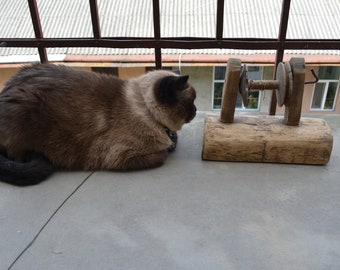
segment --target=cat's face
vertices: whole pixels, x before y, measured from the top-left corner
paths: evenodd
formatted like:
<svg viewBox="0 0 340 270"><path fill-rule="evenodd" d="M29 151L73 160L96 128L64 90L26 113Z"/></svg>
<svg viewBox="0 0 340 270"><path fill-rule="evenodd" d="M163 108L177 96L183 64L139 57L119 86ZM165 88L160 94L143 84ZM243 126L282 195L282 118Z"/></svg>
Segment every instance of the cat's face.
<svg viewBox="0 0 340 270"><path fill-rule="evenodd" d="M159 73L159 77L154 84L153 93L155 101L156 101L153 107L153 113L158 122L159 122L171 130L175 131L181 129L184 123L188 123L196 116L196 107L194 103L196 96L195 90L190 83L188 83L189 76L180 76L168 71L155 71Z"/></svg>

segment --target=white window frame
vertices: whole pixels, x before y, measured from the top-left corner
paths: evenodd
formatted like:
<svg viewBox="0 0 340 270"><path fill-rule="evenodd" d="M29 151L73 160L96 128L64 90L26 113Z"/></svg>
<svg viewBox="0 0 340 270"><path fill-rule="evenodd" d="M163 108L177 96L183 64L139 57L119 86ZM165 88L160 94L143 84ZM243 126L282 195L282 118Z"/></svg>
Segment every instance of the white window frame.
<svg viewBox="0 0 340 270"><path fill-rule="evenodd" d="M214 66L213 70L212 79L212 102L211 106L212 110L219 111L222 109L218 108L214 108L214 99L215 87L215 83L223 83L224 85L225 79L217 80L215 80L215 71L216 67L221 67L219 66ZM258 107L256 109L252 108L246 108L242 101L242 108L240 107L236 107L235 110L240 111L260 111L261 107L262 93L262 91L259 91L258 103ZM260 67L261 69L261 79L263 79L264 70L264 66L258 65L246 65L249 67Z"/></svg>
<svg viewBox="0 0 340 270"><path fill-rule="evenodd" d="M332 79L321 79L315 84L312 95L310 105L310 111L334 111L337 99L337 96L339 91L339 87L340 77L338 80ZM313 103L313 100L316 89L316 84L318 84L319 83L324 83L325 85L325 89L327 89L327 91L324 91L321 104L321 108L314 108L312 107ZM326 99L328 92L328 88L330 83L337 83L337 87L335 95L332 109L323 109L326 101Z"/></svg>

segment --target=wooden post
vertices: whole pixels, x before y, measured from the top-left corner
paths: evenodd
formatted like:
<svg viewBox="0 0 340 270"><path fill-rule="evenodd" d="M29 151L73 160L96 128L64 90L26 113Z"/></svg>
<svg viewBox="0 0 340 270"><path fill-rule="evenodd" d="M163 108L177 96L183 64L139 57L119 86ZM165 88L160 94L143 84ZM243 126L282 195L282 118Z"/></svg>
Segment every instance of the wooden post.
<svg viewBox="0 0 340 270"><path fill-rule="evenodd" d="M240 76L241 68L241 60L236 58L229 58L227 66L227 71L224 84L222 98L222 104L221 108L220 121L224 123L233 123L234 116L236 104L237 95L239 87Z"/></svg>

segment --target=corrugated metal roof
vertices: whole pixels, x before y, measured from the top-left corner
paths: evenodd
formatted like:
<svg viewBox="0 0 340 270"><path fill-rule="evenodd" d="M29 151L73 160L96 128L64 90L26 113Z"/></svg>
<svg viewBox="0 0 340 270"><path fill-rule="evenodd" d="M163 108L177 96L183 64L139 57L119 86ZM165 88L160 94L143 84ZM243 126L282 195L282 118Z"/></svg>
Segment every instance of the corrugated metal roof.
<svg viewBox="0 0 340 270"><path fill-rule="evenodd" d="M312 39L340 39L340 0L327 0L319 1L315 0L311 1L296 0L291 2L291 9L288 27L287 38Z"/></svg>
<svg viewBox="0 0 340 270"><path fill-rule="evenodd" d="M49 38L59 38L82 37L92 37L92 28L89 4L88 1L84 1L62 0L55 1L41 0L37 0L37 3L40 15L41 23L43 31L44 37Z"/></svg>
<svg viewBox="0 0 340 270"><path fill-rule="evenodd" d="M136 1L137 0L129 1L120 0L118 1L98 0L98 9L102 31L102 36L110 37L125 37L129 36L138 37L153 37L153 16L152 1L148 0L144 0Z"/></svg>
<svg viewBox="0 0 340 270"><path fill-rule="evenodd" d="M161 31L162 37L176 37L180 36L191 37L215 37L216 28L215 23L216 11L216 0L195 1L191 0L160 0Z"/></svg>
<svg viewBox="0 0 340 270"><path fill-rule="evenodd" d="M25 38L30 38L34 37L34 32L32 26L28 5L26 1L17 1L19 0L12 1L0 0L0 36L8 38L16 38L20 37Z"/></svg>
<svg viewBox="0 0 340 270"><path fill-rule="evenodd" d="M278 34L281 10L282 0L225 0L223 37L228 38L276 38ZM214 37L216 29L216 0L160 0L161 37ZM287 34L287 38L297 39L340 39L340 0L293 0L291 6ZM125 37L129 36L142 37L153 37L153 16L151 0L97 0L102 34L103 37ZM60 0L56 1L44 0L37 0L44 37L58 38L69 37L93 37L90 12L88 1L80 0ZM0 0L0 38L25 38L34 37L34 33L27 2L22 0ZM154 49L122 49L100 48L51 48L47 50L49 55L77 54L94 55L108 55L117 54L121 55L146 54L154 54ZM222 49L190 50L162 49L162 53L173 54L272 54L276 51L232 50ZM25 48L0 48L0 56L37 55L37 49ZM340 50L324 51L310 51L306 50L292 51L286 53L311 54L329 54L340 55Z"/></svg>

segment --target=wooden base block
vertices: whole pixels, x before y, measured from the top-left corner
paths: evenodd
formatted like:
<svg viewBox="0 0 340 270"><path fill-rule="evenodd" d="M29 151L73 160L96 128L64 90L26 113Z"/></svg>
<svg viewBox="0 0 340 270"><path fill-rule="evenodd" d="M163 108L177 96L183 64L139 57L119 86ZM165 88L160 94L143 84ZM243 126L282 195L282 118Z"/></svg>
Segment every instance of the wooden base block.
<svg viewBox="0 0 340 270"><path fill-rule="evenodd" d="M235 117L234 123L223 123L219 121L219 116L207 116L205 121L202 157L205 160L228 161L264 162L283 163L306 164L325 164L329 161L333 144L333 138L332 133L327 123L323 119L313 118L301 118L299 126L288 126L283 123L283 117L275 116L253 116L239 115Z"/></svg>

